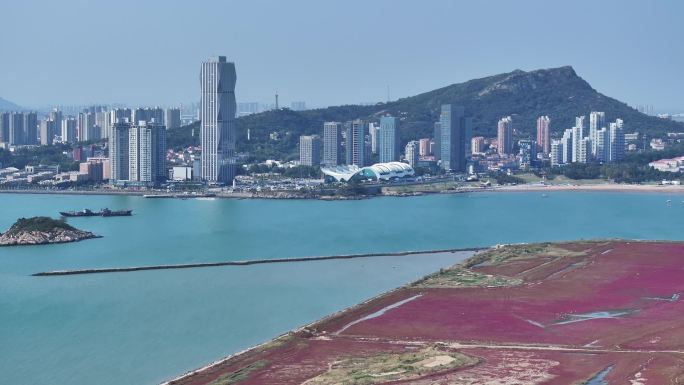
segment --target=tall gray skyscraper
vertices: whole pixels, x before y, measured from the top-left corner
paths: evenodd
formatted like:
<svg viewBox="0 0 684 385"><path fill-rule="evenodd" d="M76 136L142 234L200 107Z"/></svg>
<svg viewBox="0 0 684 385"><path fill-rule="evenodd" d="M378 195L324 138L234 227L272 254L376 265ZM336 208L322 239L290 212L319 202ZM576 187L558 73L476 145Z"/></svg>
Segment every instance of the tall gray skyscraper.
<svg viewBox="0 0 684 385"><path fill-rule="evenodd" d="M434 146L433 155L436 161L439 161L441 158L441 122L435 122L434 125Z"/></svg>
<svg viewBox="0 0 684 385"><path fill-rule="evenodd" d="M0 112L0 143L8 143L9 141L10 119L9 120L10 114L11 113L5 112Z"/></svg>
<svg viewBox="0 0 684 385"><path fill-rule="evenodd" d="M22 145L26 144L26 133L25 122L23 113L19 112L11 112L9 115L9 144L14 145Z"/></svg>
<svg viewBox="0 0 684 385"><path fill-rule="evenodd" d="M397 131L399 123L399 118L389 116L385 116L380 119L379 140L378 147L379 157L379 161L383 163L397 161L399 157L398 154Z"/></svg>
<svg viewBox="0 0 684 385"><path fill-rule="evenodd" d="M25 140L24 144L31 145L35 145L39 144L38 135L38 120L36 112L24 112L23 115L23 124L25 133L24 140Z"/></svg>
<svg viewBox="0 0 684 385"><path fill-rule="evenodd" d="M201 178L209 182L222 183L231 183L235 175L236 162L235 135L235 125L236 103L234 90L236 81L236 73L234 63L226 61L226 56L220 56L202 63L200 74L201 94L201 104L200 113L201 127L200 132L202 152L201 157Z"/></svg>
<svg viewBox="0 0 684 385"><path fill-rule="evenodd" d="M109 152L111 172L111 179L113 182L120 181L125 181L129 179L129 133L131 129L131 125L128 121L120 120L113 125L109 145Z"/></svg>
<svg viewBox="0 0 684 385"><path fill-rule="evenodd" d="M167 108L165 111L164 123L167 129L173 129L177 128L181 126L181 112L179 108Z"/></svg>
<svg viewBox="0 0 684 385"><path fill-rule="evenodd" d="M362 120L357 119L357 120L350 121L345 123L346 137L346 164L351 165L355 165L359 167L365 167L367 158L366 153L365 137L366 129L366 123Z"/></svg>
<svg viewBox="0 0 684 385"><path fill-rule="evenodd" d="M440 121L441 141L441 167L445 170L450 170L460 172L465 171L466 167L466 138L467 126L471 123L465 116L464 106L454 106L450 104L446 104L441 107Z"/></svg>
<svg viewBox="0 0 684 385"><path fill-rule="evenodd" d="M338 122L324 122L323 139L323 157L322 164L326 166L335 166L343 163L343 151L341 146L342 142L342 124Z"/></svg>

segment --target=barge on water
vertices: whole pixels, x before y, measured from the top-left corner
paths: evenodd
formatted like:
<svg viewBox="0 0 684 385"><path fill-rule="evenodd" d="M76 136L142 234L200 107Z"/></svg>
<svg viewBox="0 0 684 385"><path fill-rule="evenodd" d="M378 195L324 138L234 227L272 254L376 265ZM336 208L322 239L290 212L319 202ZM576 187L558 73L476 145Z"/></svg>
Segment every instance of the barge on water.
<svg viewBox="0 0 684 385"><path fill-rule="evenodd" d="M120 210L116 211L106 208L99 211L93 211L89 209L84 209L80 211L75 211L59 212L64 217L85 217L100 216L104 217L125 216L132 216L132 210Z"/></svg>

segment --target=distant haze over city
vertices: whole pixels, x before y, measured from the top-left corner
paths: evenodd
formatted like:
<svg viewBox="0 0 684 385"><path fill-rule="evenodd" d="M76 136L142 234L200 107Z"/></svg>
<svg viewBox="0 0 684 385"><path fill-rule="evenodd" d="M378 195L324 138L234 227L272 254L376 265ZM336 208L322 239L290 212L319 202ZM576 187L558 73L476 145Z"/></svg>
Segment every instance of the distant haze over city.
<svg viewBox="0 0 684 385"><path fill-rule="evenodd" d="M0 64L0 97L25 107L122 103L129 105L174 105L198 101L200 62L211 55L224 55L237 66L237 102L273 103L277 91L282 105L289 107L292 102L305 101L308 107L383 101L400 98L471 79L518 69L526 70L571 65L598 90L633 105L653 105L656 111L681 112L684 53L671 44L673 38L684 36L684 28L680 19L684 9L682 2L590 1L555 3L539 1L468 3L449 1L405 2L355 0L335 3L312 1L267 2L263 1L209 1L199 4L187 0L166 3L119 1L114 8L111 3L68 0L60 2L42 1L6 2L2 7L5 17L0 27L0 45L6 53Z"/></svg>

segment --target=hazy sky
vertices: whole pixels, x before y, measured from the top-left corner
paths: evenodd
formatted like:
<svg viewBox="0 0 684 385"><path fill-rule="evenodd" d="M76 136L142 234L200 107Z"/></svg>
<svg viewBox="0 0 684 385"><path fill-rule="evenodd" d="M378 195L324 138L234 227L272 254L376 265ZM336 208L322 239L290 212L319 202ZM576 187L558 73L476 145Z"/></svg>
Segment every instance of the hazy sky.
<svg viewBox="0 0 684 385"><path fill-rule="evenodd" d="M391 89L391 98L404 97L465 80L518 69L525 70L570 65L599 91L632 104L653 104L657 109L684 111L684 47L684 1L662 1L454 1L293 0L285 1L171 1L2 0L0 7L0 96L24 106L59 104L112 103L167 105L197 101L199 92L198 74L201 60L213 55L224 55L236 63L238 78L236 93L238 101L271 102L276 89L284 104L301 99L311 106L386 100L387 84Z"/></svg>

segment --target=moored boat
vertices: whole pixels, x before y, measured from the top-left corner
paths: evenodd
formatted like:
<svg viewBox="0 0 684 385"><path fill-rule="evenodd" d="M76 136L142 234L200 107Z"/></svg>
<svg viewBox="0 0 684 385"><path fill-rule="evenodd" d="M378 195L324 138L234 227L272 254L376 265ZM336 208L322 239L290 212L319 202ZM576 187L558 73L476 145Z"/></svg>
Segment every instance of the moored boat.
<svg viewBox="0 0 684 385"><path fill-rule="evenodd" d="M82 217L97 216L100 214L88 209L84 209L80 211L77 211L60 212L61 215L65 217Z"/></svg>
<svg viewBox="0 0 684 385"><path fill-rule="evenodd" d="M80 211L73 211L59 212L64 217L85 217L100 216L104 217L121 216L132 216L132 210L118 210L114 211L107 208L105 208L97 212L95 212L89 209L84 209Z"/></svg>

